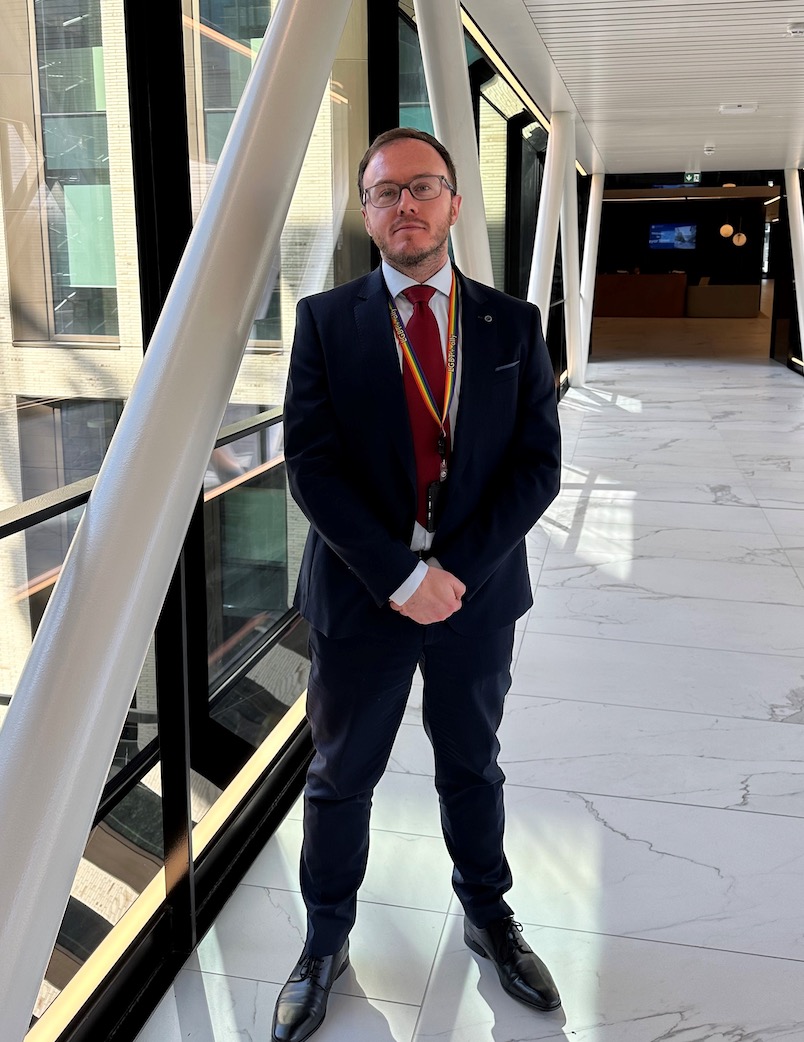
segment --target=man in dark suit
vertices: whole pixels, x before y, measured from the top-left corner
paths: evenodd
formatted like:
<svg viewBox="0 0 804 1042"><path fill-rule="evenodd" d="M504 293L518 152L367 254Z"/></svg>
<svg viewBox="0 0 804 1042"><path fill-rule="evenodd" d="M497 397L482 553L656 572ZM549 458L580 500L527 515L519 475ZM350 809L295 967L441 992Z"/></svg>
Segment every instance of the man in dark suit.
<svg viewBox="0 0 804 1042"><path fill-rule="evenodd" d="M465 911L465 942L475 953L492 960L506 992L542 1011L556 1009L561 1001L548 970L525 942L503 896L513 883L503 847L502 775L496 735L510 678L515 622L533 603L523 538L558 492L560 459L555 384L536 308L462 276L449 264L448 236L461 208L455 170L449 154L433 136L403 127L378 137L360 164L358 181L366 229L380 250L383 265L367 276L300 302L287 391L285 425L286 460L292 494L311 524L295 602L311 627L311 671L306 702L316 751L306 784L301 884L308 915L305 950L278 999L273 1028L274 1042L303 1042L321 1025L331 984L348 964L348 940L367 857L371 795L386 766L417 665L423 670L423 723L433 746L444 837L454 864L453 885Z"/></svg>

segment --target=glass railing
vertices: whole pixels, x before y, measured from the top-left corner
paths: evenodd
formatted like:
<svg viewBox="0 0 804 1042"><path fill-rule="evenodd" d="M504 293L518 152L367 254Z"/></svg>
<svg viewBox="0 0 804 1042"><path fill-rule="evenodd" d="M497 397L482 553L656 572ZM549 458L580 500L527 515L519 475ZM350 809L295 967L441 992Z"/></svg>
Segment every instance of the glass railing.
<svg viewBox="0 0 804 1042"><path fill-rule="evenodd" d="M288 570L288 500L285 467L281 451L281 429L276 424L215 447L207 474L207 485L212 475L214 482L204 493L204 518L210 691L217 692L220 686L275 629L289 611Z"/></svg>
<svg viewBox="0 0 804 1042"><path fill-rule="evenodd" d="M306 686L309 667L306 628L290 605L307 525L289 497L282 447L281 411L277 409L223 428L212 455L181 563L188 583L185 618L177 627L168 596L124 723L97 812L34 1011L35 1020L42 1015L148 887L165 871L169 889L170 866L164 853L175 845L176 828L191 841L193 827L209 813L223 792L299 700ZM95 479L90 477L0 512L0 553L8 576L6 626L16 633L4 646L23 648L18 660L2 662L4 685L0 705L0 720L11 701L11 691L50 597ZM186 808L165 790L165 778L185 756ZM186 678L186 699L175 689L177 676ZM188 750L179 748L174 735L189 734Z"/></svg>

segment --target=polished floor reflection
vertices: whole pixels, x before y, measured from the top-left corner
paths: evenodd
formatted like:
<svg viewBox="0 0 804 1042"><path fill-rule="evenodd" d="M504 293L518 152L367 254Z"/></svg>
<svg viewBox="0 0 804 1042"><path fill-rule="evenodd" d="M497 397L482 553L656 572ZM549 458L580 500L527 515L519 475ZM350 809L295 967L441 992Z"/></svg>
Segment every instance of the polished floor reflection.
<svg viewBox="0 0 804 1042"><path fill-rule="evenodd" d="M558 1038L581 1042L699 1042L800 1040L804 1035L804 908L800 895L804 861L804 553L804 382L751 350L721 358L701 345L682 359L601 351L590 368L588 388L571 391L561 405L566 463L563 493L528 539L536 603L519 627L513 683L501 736L507 782L508 850L516 880L511 899L529 941L551 967L563 995L564 1010L538 1015L503 994L492 971L464 948L432 784L432 758L420 726L420 690L414 689L388 772L376 794L370 862L353 939L353 967L338 981L326 1021L315 1039L324 1042L518 1042ZM141 1042L269 1040L273 1002L302 942L303 919L296 874L301 834L298 805L246 878L143 1032Z"/></svg>

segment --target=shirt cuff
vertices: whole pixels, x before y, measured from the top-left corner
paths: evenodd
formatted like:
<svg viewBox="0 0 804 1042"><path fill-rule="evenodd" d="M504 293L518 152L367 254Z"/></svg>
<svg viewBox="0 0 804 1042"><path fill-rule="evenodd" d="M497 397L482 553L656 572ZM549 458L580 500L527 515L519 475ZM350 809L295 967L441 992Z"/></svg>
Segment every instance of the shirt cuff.
<svg viewBox="0 0 804 1042"><path fill-rule="evenodd" d="M411 574L390 597L389 600L401 606L416 592L427 573L428 566L425 561L419 561Z"/></svg>

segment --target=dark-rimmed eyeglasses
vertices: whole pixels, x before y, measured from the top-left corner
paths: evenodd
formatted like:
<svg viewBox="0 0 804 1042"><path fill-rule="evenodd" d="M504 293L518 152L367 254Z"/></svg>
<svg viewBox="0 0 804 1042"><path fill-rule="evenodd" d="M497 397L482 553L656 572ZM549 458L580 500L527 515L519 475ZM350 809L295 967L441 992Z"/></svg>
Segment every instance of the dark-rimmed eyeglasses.
<svg viewBox="0 0 804 1042"><path fill-rule="evenodd" d="M422 175L405 184L400 184L392 182L382 182L364 189L363 196L363 206L368 200L374 207L383 208L397 205L403 191L406 187L415 200L419 202L435 199L441 195L444 186L454 194L456 190L443 175Z"/></svg>

